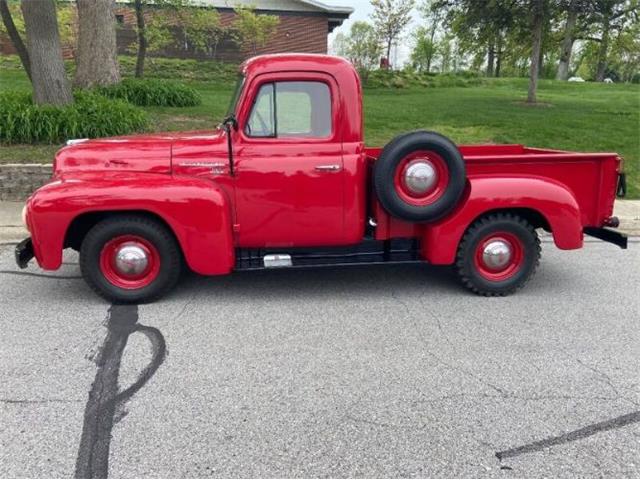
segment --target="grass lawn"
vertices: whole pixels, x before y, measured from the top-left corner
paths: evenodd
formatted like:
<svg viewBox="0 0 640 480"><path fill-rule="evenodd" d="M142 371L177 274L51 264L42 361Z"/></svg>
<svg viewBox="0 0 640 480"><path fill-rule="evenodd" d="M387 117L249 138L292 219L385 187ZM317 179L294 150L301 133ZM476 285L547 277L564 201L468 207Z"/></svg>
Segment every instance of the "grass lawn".
<svg viewBox="0 0 640 480"><path fill-rule="evenodd" d="M459 143L522 143L530 146L556 148L582 152L610 151L620 153L626 160L630 198L640 198L640 86L568 83L542 80L539 89L540 106L532 107L523 104L527 86L527 79L496 79L487 81L480 86L458 87L390 89L365 89L365 118L366 140L368 144L382 146L398 132L415 129L429 129L441 132ZM188 83L199 91L203 98L203 105L187 108L148 108L154 131L170 130L209 129L221 119L226 110L232 90L232 85L213 82L189 81ZM41 145L2 145L0 149L0 162L49 162L59 146ZM0 90L29 89L29 84L22 71L6 69L0 73Z"/></svg>

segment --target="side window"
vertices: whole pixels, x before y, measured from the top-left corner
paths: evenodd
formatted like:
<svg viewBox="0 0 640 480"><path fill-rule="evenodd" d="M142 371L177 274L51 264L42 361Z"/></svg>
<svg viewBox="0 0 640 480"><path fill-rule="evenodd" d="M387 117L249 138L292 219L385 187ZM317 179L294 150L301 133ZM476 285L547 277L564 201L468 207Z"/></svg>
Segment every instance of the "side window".
<svg viewBox="0 0 640 480"><path fill-rule="evenodd" d="M259 90L246 127L246 132L249 136L258 137L301 138L326 138L330 136L332 131L331 96L329 86L323 82L309 81L279 82L263 85Z"/></svg>
<svg viewBox="0 0 640 480"><path fill-rule="evenodd" d="M274 83L262 85L258 93L255 101L248 121L246 127L246 134L253 137L275 137L274 116L274 100L275 96L274 89Z"/></svg>

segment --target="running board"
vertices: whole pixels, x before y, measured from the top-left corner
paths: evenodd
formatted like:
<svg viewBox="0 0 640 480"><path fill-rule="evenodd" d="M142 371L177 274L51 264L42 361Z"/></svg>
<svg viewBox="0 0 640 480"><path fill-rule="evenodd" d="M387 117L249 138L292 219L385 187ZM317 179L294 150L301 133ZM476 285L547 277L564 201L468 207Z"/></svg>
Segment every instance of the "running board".
<svg viewBox="0 0 640 480"><path fill-rule="evenodd" d="M419 248L417 239L396 239L385 241L366 239L361 243L353 246L343 247L289 248L248 249L244 248L236 249L236 270L257 270L271 268L283 268L354 265L392 263L411 263L421 261L418 254Z"/></svg>

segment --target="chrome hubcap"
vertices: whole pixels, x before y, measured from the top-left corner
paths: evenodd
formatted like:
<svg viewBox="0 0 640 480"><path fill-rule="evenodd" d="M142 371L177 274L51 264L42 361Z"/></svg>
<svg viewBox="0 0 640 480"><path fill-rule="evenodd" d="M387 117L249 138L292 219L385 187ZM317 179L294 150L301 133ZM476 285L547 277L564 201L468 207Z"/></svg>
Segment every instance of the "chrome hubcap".
<svg viewBox="0 0 640 480"><path fill-rule="evenodd" d="M490 269L498 270L508 265L512 257L512 247L507 242L500 240L494 240L485 245L482 256L483 262Z"/></svg>
<svg viewBox="0 0 640 480"><path fill-rule="evenodd" d="M438 174L432 163L427 160L423 160L412 164L407 168L404 176L404 180L407 188L412 194L425 194L434 187L438 179Z"/></svg>
<svg viewBox="0 0 640 480"><path fill-rule="evenodd" d="M147 268L149 260L147 254L143 248L135 245L125 245L116 252L115 261L115 267L120 274L128 276L133 276L142 274Z"/></svg>

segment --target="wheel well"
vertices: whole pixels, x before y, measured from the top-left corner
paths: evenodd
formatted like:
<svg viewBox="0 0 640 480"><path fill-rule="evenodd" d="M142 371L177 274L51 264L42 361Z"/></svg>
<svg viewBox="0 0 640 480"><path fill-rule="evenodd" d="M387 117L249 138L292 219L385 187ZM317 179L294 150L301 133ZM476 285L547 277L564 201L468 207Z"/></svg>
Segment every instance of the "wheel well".
<svg viewBox="0 0 640 480"><path fill-rule="evenodd" d="M535 228L543 228L546 232L551 232L551 228L549 223L545 217L538 211L530 208L504 208L502 209L495 209L484 212L473 219L473 221L469 224L472 225L480 219L492 214L503 213L509 213L520 216Z"/></svg>
<svg viewBox="0 0 640 480"><path fill-rule="evenodd" d="M129 215L134 214L152 219L164 225L167 229L174 237L178 245L180 245L172 229L163 218L158 215L148 211L142 210L122 210L120 211L106 211L90 212L79 215L72 221L67 230L65 237L64 248L72 248L79 251L83 241L90 229L98 223L108 218L112 218L122 215Z"/></svg>

